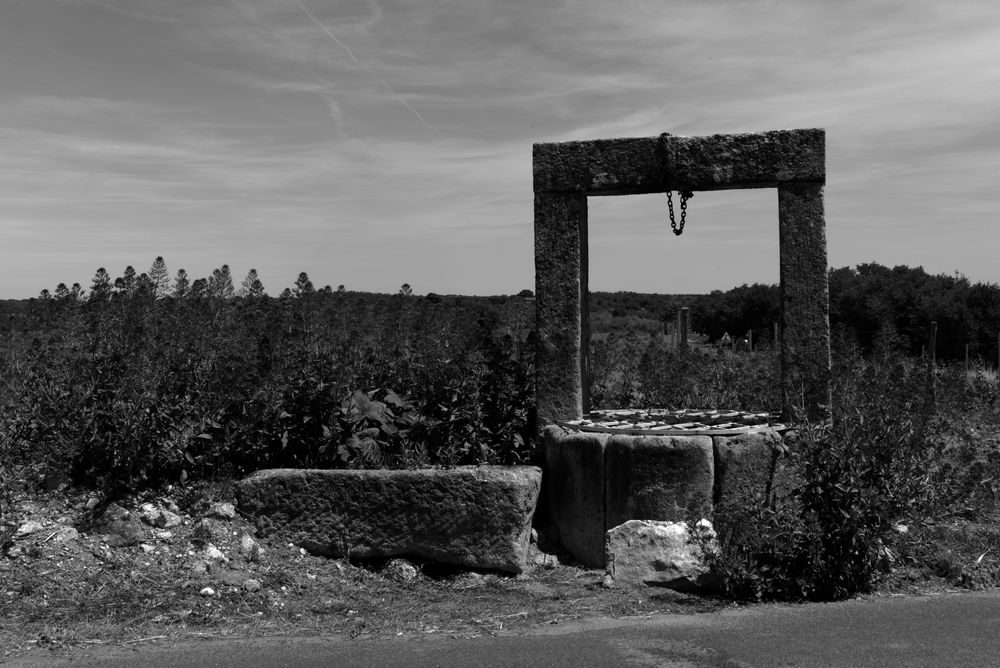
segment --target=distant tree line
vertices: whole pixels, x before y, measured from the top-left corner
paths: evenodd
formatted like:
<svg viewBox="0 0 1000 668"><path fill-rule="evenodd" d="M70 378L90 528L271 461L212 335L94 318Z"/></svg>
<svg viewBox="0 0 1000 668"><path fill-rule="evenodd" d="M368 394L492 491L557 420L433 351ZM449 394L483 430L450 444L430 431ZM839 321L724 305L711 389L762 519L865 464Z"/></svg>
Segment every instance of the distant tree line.
<svg viewBox="0 0 1000 668"><path fill-rule="evenodd" d="M937 322L937 355L943 359L960 359L968 343L970 355L980 355L995 359L997 352L997 338L1000 333L1000 286L993 283L973 283L960 273L931 275L921 267L898 266L890 268L875 262L830 270L830 322L835 331L853 338L864 351L886 345L911 354L919 354L927 346L932 322ZM780 320L779 286L755 283L698 297L692 304L693 327L715 341L727 332L734 336L743 336L752 330L756 342L765 343L771 341L774 324Z"/></svg>

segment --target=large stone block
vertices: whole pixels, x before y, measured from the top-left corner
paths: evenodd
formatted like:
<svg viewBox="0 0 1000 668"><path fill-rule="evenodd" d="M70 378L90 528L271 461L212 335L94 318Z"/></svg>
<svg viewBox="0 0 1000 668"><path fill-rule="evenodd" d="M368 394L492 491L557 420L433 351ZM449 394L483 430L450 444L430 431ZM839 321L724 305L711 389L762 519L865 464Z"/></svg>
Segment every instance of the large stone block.
<svg viewBox="0 0 1000 668"><path fill-rule="evenodd" d="M540 468L526 467L465 467L443 470L323 470L277 469L259 471L236 484L241 513L253 517L263 535L273 534L317 554L363 558L406 556L469 567L519 572L525 568L532 519L542 481Z"/></svg>
<svg viewBox="0 0 1000 668"><path fill-rule="evenodd" d="M697 523L693 532L685 522L670 522L631 520L606 532L606 570L617 586L628 588L647 586L660 586L682 591L701 591L717 589L721 580L710 571L711 557L718 552L717 538L710 522L702 520Z"/></svg>
<svg viewBox="0 0 1000 668"><path fill-rule="evenodd" d="M605 462L606 530L632 519L676 521L711 516L714 481L714 458L711 436L640 436L614 435L607 441Z"/></svg>
<svg viewBox="0 0 1000 668"><path fill-rule="evenodd" d="M715 479L714 502L717 506L727 503L745 504L750 503L764 503L767 491L786 493L792 488L781 457L782 437L776 432L770 430L733 436L713 436L715 460Z"/></svg>
<svg viewBox="0 0 1000 668"><path fill-rule="evenodd" d="M605 445L610 438L610 434L571 432L556 426L549 426L544 430L543 445L544 476L542 494L546 519L555 530L561 546L583 564L593 568L604 568L605 496Z"/></svg>

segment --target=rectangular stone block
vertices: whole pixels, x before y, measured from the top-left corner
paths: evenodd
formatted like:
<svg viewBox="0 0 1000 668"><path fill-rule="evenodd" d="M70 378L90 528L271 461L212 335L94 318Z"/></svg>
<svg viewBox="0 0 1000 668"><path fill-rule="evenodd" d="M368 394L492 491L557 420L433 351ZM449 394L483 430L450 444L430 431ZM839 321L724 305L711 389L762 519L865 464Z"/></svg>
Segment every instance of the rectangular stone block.
<svg viewBox="0 0 1000 668"><path fill-rule="evenodd" d="M536 326L538 346L536 350L536 399L539 417L542 421L579 419L588 407L588 384L583 380L589 377L589 339L587 233L587 197L579 193L558 193L554 194L535 194Z"/></svg>
<svg viewBox="0 0 1000 668"><path fill-rule="evenodd" d="M606 469L605 485L606 503L605 531L632 519L674 521L711 517L714 481L714 459L712 441L710 436L639 436L613 435L607 443L605 463Z"/></svg>
<svg viewBox="0 0 1000 668"><path fill-rule="evenodd" d="M534 144L534 192L585 192L589 195L619 195L654 193L680 189L705 190L776 187L779 182L796 181L825 182L825 132L821 128L691 137L670 136L662 140L658 137L609 139L573 142Z"/></svg>
<svg viewBox="0 0 1000 668"><path fill-rule="evenodd" d="M766 502L766 495L769 490L786 496L795 485L784 465L784 460L781 454L782 437L774 430L733 436L713 436L715 463L715 479L714 502L717 507L730 503L745 505L751 504L760 505Z"/></svg>
<svg viewBox="0 0 1000 668"><path fill-rule="evenodd" d="M544 474L542 495L546 517L558 535L558 543L586 567L603 568L605 555L605 445L611 436L600 433L587 433L567 431L557 426L549 426L544 430L543 441Z"/></svg>
<svg viewBox="0 0 1000 668"><path fill-rule="evenodd" d="M259 471L237 483L237 496L241 513L252 517L263 535L274 535L319 555L363 558L406 556L468 567L520 572L525 568L531 525L541 484L541 470L533 466L503 466L416 470L344 470L276 469Z"/></svg>

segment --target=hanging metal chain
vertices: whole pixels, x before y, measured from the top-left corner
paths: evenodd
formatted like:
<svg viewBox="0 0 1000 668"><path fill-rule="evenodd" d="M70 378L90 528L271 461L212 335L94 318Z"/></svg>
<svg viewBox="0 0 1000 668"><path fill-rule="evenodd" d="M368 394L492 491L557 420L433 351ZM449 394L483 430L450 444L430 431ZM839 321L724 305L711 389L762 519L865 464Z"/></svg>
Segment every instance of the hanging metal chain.
<svg viewBox="0 0 1000 668"><path fill-rule="evenodd" d="M680 216L679 225L675 218L675 214L672 195L672 191L669 188L666 192L667 196L670 224L672 230L675 235L679 236L683 233L686 220L687 206L688 201L694 196L694 192L687 190L679 191L680 195ZM664 172L669 176L670 172L668 161L668 153L666 145L666 139L672 135L663 132L660 136L660 147L663 153Z"/></svg>
<svg viewBox="0 0 1000 668"><path fill-rule="evenodd" d="M668 206L671 229L676 236L680 236L683 233L686 220L687 206L688 201L695 195L692 191L680 191L680 220L679 224L675 221L675 216L672 196L672 192L668 189L667 194Z"/></svg>

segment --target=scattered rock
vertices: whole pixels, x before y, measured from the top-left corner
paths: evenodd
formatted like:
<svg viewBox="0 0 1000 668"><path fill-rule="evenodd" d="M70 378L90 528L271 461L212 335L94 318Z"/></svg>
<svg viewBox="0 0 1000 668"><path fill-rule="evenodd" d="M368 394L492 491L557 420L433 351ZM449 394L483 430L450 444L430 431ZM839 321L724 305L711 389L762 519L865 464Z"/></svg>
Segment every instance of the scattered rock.
<svg viewBox="0 0 1000 668"><path fill-rule="evenodd" d="M234 504L230 502L217 502L212 504L208 512L208 516L225 520L233 520L236 516L236 510Z"/></svg>
<svg viewBox="0 0 1000 668"><path fill-rule="evenodd" d="M142 542L139 546L144 553L148 554L155 551L156 548L153 546Z"/></svg>
<svg viewBox="0 0 1000 668"><path fill-rule="evenodd" d="M78 530L72 527L62 527L53 534L49 540L54 543L65 543L79 539L79 534Z"/></svg>
<svg viewBox="0 0 1000 668"><path fill-rule="evenodd" d="M162 529L153 529L153 535L156 539L161 540L167 541L172 539L173 535L170 531Z"/></svg>
<svg viewBox="0 0 1000 668"><path fill-rule="evenodd" d="M163 529L175 527L180 525L182 521L180 516L168 510L157 507L150 503L144 503L139 507L138 512L142 521L154 527Z"/></svg>
<svg viewBox="0 0 1000 668"><path fill-rule="evenodd" d="M130 519L131 513L121 506L116 503L110 503L96 519L94 524L99 526L125 521Z"/></svg>
<svg viewBox="0 0 1000 668"><path fill-rule="evenodd" d="M262 586L261 582L257 579L253 578L248 578L243 582L242 587L246 592L253 593L261 591Z"/></svg>
<svg viewBox="0 0 1000 668"><path fill-rule="evenodd" d="M191 537L192 541L199 541L207 543L219 542L227 536L228 532L228 528L220 521L206 518L199 521L195 524L192 530Z"/></svg>
<svg viewBox="0 0 1000 668"><path fill-rule="evenodd" d="M615 587L615 581L613 577L609 574L605 574L601 583L603 587L607 589L611 589Z"/></svg>
<svg viewBox="0 0 1000 668"><path fill-rule="evenodd" d="M22 523L15 531L13 535L13 540L21 540L26 538L45 529L45 525L39 521L33 520L29 520Z"/></svg>
<svg viewBox="0 0 1000 668"><path fill-rule="evenodd" d="M209 561L228 561L228 560L224 553L212 544L208 544L202 552L204 558Z"/></svg>
<svg viewBox="0 0 1000 668"><path fill-rule="evenodd" d="M134 520L128 520L124 521L116 521L103 525L100 529L100 533L107 536L107 544L112 547L132 546L140 543L145 538L145 534L140 524Z"/></svg>
<svg viewBox="0 0 1000 668"><path fill-rule="evenodd" d="M163 508L172 513L179 515L181 511L177 505L172 499L166 498L160 498L160 503Z"/></svg>
<svg viewBox="0 0 1000 668"><path fill-rule="evenodd" d="M84 510L91 511L96 508L99 503L99 497L90 497L85 503L83 507Z"/></svg>
<svg viewBox="0 0 1000 668"><path fill-rule="evenodd" d="M402 583L411 582L417 578L419 573L416 567L409 562L403 559L393 559L388 562L383 570L383 575L391 580Z"/></svg>
<svg viewBox="0 0 1000 668"><path fill-rule="evenodd" d="M606 550L607 574L613 578L616 585L630 587L648 585L665 587L681 591L703 591L715 589L719 586L719 578L710 572L706 557L718 549L715 533L708 520L700 520L693 532L685 522L630 520L606 532Z"/></svg>
<svg viewBox="0 0 1000 668"><path fill-rule="evenodd" d="M529 553L529 560L534 566L548 569L557 568L560 564L558 557L555 555L536 550Z"/></svg>
<svg viewBox="0 0 1000 668"><path fill-rule="evenodd" d="M204 587L199 592L201 596L206 597L210 597L215 595L215 590L211 587Z"/></svg>
<svg viewBox="0 0 1000 668"><path fill-rule="evenodd" d="M208 563L204 560L197 560L191 563L190 569L192 573L197 574L206 574L209 569Z"/></svg>
<svg viewBox="0 0 1000 668"><path fill-rule="evenodd" d="M240 545L240 554L248 561L254 562L259 560L263 553L263 549L259 545L252 537L245 533L241 536Z"/></svg>

